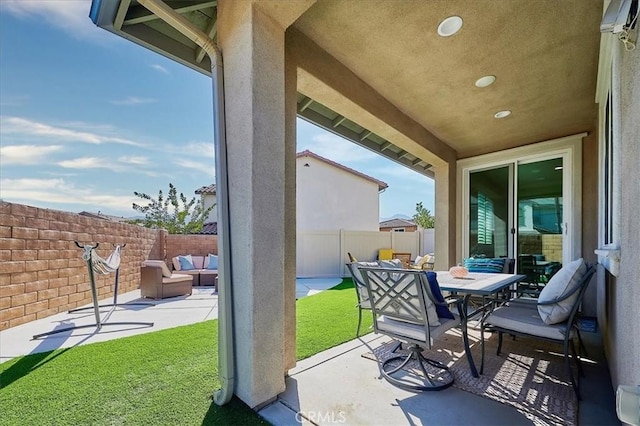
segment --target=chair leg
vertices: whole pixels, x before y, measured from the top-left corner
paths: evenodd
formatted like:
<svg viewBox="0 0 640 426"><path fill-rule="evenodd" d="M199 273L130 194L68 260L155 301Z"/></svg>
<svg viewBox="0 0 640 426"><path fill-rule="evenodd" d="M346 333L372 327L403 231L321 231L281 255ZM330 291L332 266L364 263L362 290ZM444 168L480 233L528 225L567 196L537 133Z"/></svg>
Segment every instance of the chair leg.
<svg viewBox="0 0 640 426"><path fill-rule="evenodd" d="M498 334L498 343L496 355L500 355L501 351L502 344L503 338L503 332L499 331Z"/></svg>
<svg viewBox="0 0 640 426"><path fill-rule="evenodd" d="M576 364L578 368L578 375L580 376L584 376L581 364L581 359L580 355L576 350L575 344L573 340L571 340L571 346L572 356L574 357Z"/></svg>
<svg viewBox="0 0 640 426"><path fill-rule="evenodd" d="M565 363L566 368L573 388L577 398L579 400L581 399L577 383L573 374L571 367L571 362L569 356L569 339L565 339L563 344Z"/></svg>
<svg viewBox="0 0 640 426"><path fill-rule="evenodd" d="M445 389L449 387L453 384L455 378L453 374L447 366L437 361L426 358L422 355L422 348L416 345L412 345L407 348L409 354L390 358L383 362L381 366L381 374L387 381L396 386L403 389L413 391L437 391ZM415 367L408 365L411 361L417 362L421 374L417 372ZM404 370L399 377L394 377L393 375ZM392 363L401 362L397 367L392 367Z"/></svg>
<svg viewBox="0 0 640 426"><path fill-rule="evenodd" d="M360 327L361 327L362 315L362 309L359 305L358 308L358 313L359 315L358 320L358 324L356 333L356 337L359 337Z"/></svg>

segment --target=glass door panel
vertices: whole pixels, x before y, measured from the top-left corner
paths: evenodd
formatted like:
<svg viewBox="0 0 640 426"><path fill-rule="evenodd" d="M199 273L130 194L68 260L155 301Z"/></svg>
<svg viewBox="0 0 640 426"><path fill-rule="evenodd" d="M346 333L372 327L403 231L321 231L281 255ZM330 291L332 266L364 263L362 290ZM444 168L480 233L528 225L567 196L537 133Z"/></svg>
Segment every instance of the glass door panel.
<svg viewBox="0 0 640 426"><path fill-rule="evenodd" d="M468 231L469 245L468 256L505 257L509 256L509 231L510 227L509 216L509 203L510 173L511 165L486 170L471 172L469 181L469 227Z"/></svg>
<svg viewBox="0 0 640 426"><path fill-rule="evenodd" d="M563 158L557 158L549 160L518 164L517 171L517 249L519 272L527 274L528 279L540 285L544 285L548 280L562 266L563 252L563 232L564 216L563 207Z"/></svg>

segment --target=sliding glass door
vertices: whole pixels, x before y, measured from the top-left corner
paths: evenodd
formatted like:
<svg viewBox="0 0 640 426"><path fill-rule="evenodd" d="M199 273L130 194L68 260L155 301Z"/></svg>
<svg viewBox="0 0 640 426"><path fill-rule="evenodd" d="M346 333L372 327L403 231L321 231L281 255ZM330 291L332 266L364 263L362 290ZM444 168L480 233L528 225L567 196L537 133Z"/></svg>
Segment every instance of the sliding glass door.
<svg viewBox="0 0 640 426"><path fill-rule="evenodd" d="M516 259L515 265L518 272L531 274L530 280L544 284L560 267L564 261L564 233L569 219L564 204L566 188L564 182L566 178L563 156L552 158L518 160L486 168L476 168L468 173L468 191L466 240L464 257L506 257Z"/></svg>

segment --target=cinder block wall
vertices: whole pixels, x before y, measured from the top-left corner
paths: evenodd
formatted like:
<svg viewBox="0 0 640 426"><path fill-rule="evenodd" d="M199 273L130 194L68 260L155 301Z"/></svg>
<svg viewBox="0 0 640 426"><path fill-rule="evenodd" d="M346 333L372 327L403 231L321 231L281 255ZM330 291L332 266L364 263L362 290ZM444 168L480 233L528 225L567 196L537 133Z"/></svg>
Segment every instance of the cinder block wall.
<svg viewBox="0 0 640 426"><path fill-rule="evenodd" d="M24 205L0 202L0 330L45 317L89 303L92 299L86 262L81 259L83 251L75 246L74 240L84 244L99 242L98 254L106 258L117 244L127 244L122 253L120 269L120 293L138 289L140 278L140 263L146 259L165 259L164 239L166 231L148 229L134 225L121 224L105 220L90 218L72 213L38 208ZM96 284L100 300L113 296L115 274L96 275Z"/></svg>
<svg viewBox="0 0 640 426"><path fill-rule="evenodd" d="M168 234L166 237L166 261L168 266L172 269L171 261L173 257L180 255L189 255L206 256L209 254L218 254L217 239L217 235L186 235Z"/></svg>

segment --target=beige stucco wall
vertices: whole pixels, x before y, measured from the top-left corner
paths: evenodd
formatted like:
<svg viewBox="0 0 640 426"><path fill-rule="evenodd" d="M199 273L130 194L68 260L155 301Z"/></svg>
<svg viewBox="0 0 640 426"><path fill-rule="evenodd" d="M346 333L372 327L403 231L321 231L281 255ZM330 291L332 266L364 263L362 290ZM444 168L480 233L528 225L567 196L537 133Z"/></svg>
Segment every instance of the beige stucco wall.
<svg viewBox="0 0 640 426"><path fill-rule="evenodd" d="M309 157L298 157L297 162L297 225L298 231L314 231L337 230L341 229L359 231L379 231L379 205L378 184L337 168L317 159Z"/></svg>
<svg viewBox="0 0 640 426"><path fill-rule="evenodd" d="M621 199L620 242L621 257L619 277L609 280L607 291L607 328L604 333L607 353L614 387L620 384L640 385L640 310L638 306L640 298L640 223L638 216L640 201L640 50L628 52L624 51L620 42L615 44L613 76L614 80L614 96L619 93L619 103L614 102L614 106L619 106L620 144ZM638 33L637 29L633 38L637 41Z"/></svg>

